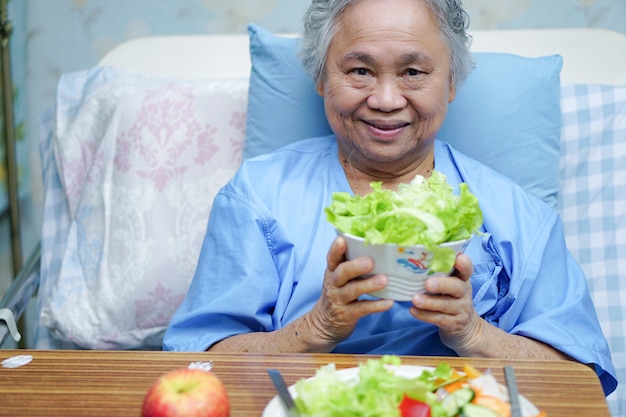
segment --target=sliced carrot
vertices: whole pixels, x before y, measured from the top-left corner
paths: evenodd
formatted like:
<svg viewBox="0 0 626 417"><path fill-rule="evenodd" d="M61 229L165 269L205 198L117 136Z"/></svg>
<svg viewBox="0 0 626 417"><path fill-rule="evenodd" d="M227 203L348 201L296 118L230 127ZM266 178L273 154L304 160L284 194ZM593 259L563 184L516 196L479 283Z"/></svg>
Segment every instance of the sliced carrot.
<svg viewBox="0 0 626 417"><path fill-rule="evenodd" d="M482 372L479 371L471 365L466 363L463 367L463 370L469 379L473 379L481 376Z"/></svg>
<svg viewBox="0 0 626 417"><path fill-rule="evenodd" d="M547 413L545 411L541 411L540 413L534 416L535 417L547 417Z"/></svg>
<svg viewBox="0 0 626 417"><path fill-rule="evenodd" d="M478 393L471 402L475 404L484 406L494 411L502 417L510 417L511 413L510 404L506 401L504 401L499 398L493 396L485 395L481 395Z"/></svg>
<svg viewBox="0 0 626 417"><path fill-rule="evenodd" d="M465 380L461 380L445 385L444 388L447 392L452 392L460 388L467 387L468 385L467 381Z"/></svg>
<svg viewBox="0 0 626 417"><path fill-rule="evenodd" d="M457 370L453 368L451 371L451 379L456 379L462 376L462 374L457 371Z"/></svg>

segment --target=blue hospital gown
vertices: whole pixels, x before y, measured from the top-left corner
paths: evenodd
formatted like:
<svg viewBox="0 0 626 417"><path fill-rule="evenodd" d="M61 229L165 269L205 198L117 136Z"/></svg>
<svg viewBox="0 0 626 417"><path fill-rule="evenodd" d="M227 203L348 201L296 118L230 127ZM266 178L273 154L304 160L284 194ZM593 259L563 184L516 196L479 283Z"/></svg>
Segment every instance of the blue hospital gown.
<svg viewBox="0 0 626 417"><path fill-rule="evenodd" d="M279 329L310 310L320 295L328 248L337 234L325 218L324 208L330 204L332 193L337 191L352 192L338 157L335 137L331 136L296 142L273 153L245 161L235 177L219 192L214 201L196 272L186 298L175 313L164 337L164 350L202 351L224 338L246 332L267 332ZM522 335L544 342L583 363L594 364L606 394L612 392L617 384L608 346L599 324L583 273L566 248L561 222L556 212L537 198L530 196L510 180L453 149L443 141L435 143L435 168L444 174L456 191L460 182L466 182L477 197L484 215L483 235L474 237L466 250L474 265L472 280L475 309L486 321L510 333ZM390 311L368 316L359 321L353 334L335 348L333 352L412 355L457 355L441 342L436 326L419 321L409 314L409 302L396 302Z"/></svg>

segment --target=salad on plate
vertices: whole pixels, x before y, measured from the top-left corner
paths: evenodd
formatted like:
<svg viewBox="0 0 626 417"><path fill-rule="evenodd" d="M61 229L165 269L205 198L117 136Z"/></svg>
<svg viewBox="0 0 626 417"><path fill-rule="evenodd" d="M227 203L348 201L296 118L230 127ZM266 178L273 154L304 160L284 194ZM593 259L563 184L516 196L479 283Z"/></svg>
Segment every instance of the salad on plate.
<svg viewBox="0 0 626 417"><path fill-rule="evenodd" d="M338 371L332 363L319 368L314 377L297 381L293 388L296 407L301 416L330 417L338 416L403 417L510 417L510 405L506 389L498 383L490 372L480 372L467 363L461 372L454 369L444 362L440 363L436 368L422 368L420 373L402 372L404 368L399 357L387 354L379 359L371 359L359 365L351 374L348 369ZM545 413L540 412L529 401L522 397L522 410L525 417L545 417Z"/></svg>

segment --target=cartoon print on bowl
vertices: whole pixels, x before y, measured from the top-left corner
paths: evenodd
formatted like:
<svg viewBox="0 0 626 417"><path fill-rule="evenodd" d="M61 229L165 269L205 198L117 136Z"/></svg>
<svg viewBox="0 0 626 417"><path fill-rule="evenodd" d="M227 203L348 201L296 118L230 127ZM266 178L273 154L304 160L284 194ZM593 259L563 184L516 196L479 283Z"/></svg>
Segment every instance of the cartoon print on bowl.
<svg viewBox="0 0 626 417"><path fill-rule="evenodd" d="M423 251L420 255L419 259L412 257L402 257L397 259L396 262L399 265L412 272L422 273L428 269L424 262L427 258L427 253ZM413 251L407 251L400 247L397 252L402 253L409 255L413 255L416 253Z"/></svg>
<svg viewBox="0 0 626 417"><path fill-rule="evenodd" d="M367 277L378 274L387 274L388 282L386 287L381 290L369 293L372 296L400 301L410 301L414 294L425 292L425 280L430 277L446 275L450 272L433 272L429 267L432 257L432 253L422 245L406 246L401 246L393 244L366 244L364 238L336 231L346 239L347 247L346 255L348 259L354 259L360 256L370 256L374 262L374 269L363 277ZM464 251L472 238L464 240L444 243L440 246L450 248L457 254Z"/></svg>

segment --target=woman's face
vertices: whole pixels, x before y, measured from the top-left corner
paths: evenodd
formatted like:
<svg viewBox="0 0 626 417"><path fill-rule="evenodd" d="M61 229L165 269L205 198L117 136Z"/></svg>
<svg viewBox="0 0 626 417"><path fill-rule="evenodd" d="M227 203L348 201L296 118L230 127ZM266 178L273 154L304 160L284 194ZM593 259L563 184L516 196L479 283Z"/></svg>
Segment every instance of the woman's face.
<svg viewBox="0 0 626 417"><path fill-rule="evenodd" d="M449 102L454 98L455 90L450 81L450 57L445 43L441 37L437 22L423 3L415 0L362 0L347 9L338 21L338 30L329 47L324 75L317 91L324 96L326 114L330 124L337 137L341 158L349 158L351 165L365 173L369 172L378 177L401 175L415 170L418 163L432 153L434 139L443 122Z"/></svg>

